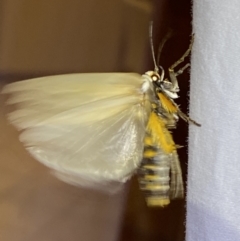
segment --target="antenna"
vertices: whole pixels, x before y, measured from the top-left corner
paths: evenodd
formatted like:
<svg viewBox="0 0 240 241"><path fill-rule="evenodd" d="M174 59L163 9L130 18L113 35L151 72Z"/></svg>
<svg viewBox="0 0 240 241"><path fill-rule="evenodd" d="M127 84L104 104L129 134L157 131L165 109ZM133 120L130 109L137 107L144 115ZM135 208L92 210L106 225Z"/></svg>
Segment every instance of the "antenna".
<svg viewBox="0 0 240 241"><path fill-rule="evenodd" d="M154 64L154 71L158 73L159 71L159 69L156 62L154 50L153 41L153 21L150 22L149 31L150 46L151 48L152 56Z"/></svg>
<svg viewBox="0 0 240 241"><path fill-rule="evenodd" d="M164 37L159 45L157 59L157 65L159 65L160 57L163 47L167 40L172 36L173 32L172 28L171 30L170 28L167 33Z"/></svg>

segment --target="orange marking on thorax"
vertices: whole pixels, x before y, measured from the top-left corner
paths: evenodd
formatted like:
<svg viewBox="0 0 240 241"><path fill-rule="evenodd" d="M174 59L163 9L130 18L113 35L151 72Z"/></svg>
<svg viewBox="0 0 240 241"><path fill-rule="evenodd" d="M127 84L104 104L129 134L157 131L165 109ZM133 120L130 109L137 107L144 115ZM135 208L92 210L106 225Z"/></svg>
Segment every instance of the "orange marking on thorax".
<svg viewBox="0 0 240 241"><path fill-rule="evenodd" d="M153 112L151 112L148 123L147 127L147 131L151 137L153 145L155 146L155 145L160 148L166 153L172 153L176 148L175 144L172 138L171 134L166 127L166 125L163 119L155 113Z"/></svg>
<svg viewBox="0 0 240 241"><path fill-rule="evenodd" d="M168 112L171 113L175 113L177 112L177 108L169 98L162 93L157 93L157 94L159 98L163 108Z"/></svg>

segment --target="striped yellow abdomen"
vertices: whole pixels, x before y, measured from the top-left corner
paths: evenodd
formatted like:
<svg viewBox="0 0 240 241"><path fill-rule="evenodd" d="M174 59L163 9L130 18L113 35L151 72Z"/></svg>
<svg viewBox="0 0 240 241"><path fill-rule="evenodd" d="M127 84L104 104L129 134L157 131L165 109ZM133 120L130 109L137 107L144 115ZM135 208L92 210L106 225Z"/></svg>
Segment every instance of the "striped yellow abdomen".
<svg viewBox="0 0 240 241"><path fill-rule="evenodd" d="M172 138L171 134L166 127L167 123L167 118L162 117L155 113L156 112L151 112L148 123L144 143L145 144L142 163L139 169L139 179L140 187L144 192L146 196L146 201L149 206L160 206L162 207L167 205L170 203L170 199L181 197L183 196L183 190L181 169L179 163L175 144Z"/></svg>

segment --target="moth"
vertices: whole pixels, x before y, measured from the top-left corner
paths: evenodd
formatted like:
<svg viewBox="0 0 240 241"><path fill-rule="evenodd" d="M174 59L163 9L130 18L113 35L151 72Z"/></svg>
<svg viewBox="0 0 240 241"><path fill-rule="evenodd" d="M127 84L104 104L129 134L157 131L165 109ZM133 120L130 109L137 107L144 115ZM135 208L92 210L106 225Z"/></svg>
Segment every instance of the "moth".
<svg viewBox="0 0 240 241"><path fill-rule="evenodd" d="M53 170L58 177L64 181L75 185L111 191L122 183L126 182L135 172L139 173L140 188L145 192L147 204L151 206L167 206L171 199L182 198L184 193L181 169L177 153L177 146L173 140L170 129L175 128L179 117L188 122L199 125L182 112L174 101L178 96L179 88L177 78L189 65L188 63L182 68L175 72L175 68L189 55L193 42L193 38L188 49L182 57L169 68L169 79L164 77L164 69L156 63L152 41L152 34L150 34L151 45L155 67L153 71L148 71L142 75L134 73L87 73L59 75L32 79L9 84L4 87L3 93L10 94L7 103L16 107L14 111L8 114L8 119L20 132L19 139L34 158ZM166 40L164 38L161 48Z"/></svg>

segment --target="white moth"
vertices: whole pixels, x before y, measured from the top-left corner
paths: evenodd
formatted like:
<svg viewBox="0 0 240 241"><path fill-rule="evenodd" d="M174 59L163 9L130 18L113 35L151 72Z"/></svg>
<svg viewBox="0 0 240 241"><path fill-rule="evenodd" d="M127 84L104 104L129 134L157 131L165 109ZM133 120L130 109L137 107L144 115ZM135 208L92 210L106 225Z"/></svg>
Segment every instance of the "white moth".
<svg viewBox="0 0 240 241"><path fill-rule="evenodd" d="M169 204L169 199L183 197L183 189L181 173L175 146L168 129L174 127L177 120L177 115L188 121L194 122L181 112L173 100L179 90L176 78L189 64L185 66L177 72L173 72L173 68L169 68L170 81L164 78L163 68L160 76L155 60L155 70L147 72L143 75L132 73L107 73L73 74L62 75L31 79L6 85L2 93L11 94L7 103L16 106L16 110L9 114L8 119L20 132L20 140L31 154L39 161L55 171L58 177L68 183L105 190L106 185L123 183L130 178L140 165L143 157L144 146L152 144L145 150L144 159L146 157L156 165L158 161L164 160L160 166L151 168L146 161L142 169L144 176L142 183L143 189L152 192L155 199L148 204L162 206ZM176 67L190 52L190 47L179 61L171 67ZM147 173L156 170L162 174L158 179L156 172L152 177ZM152 134L156 128L157 133L163 132L164 137ZM172 183L168 182L171 169ZM167 143L170 137L170 150ZM159 180L160 184L152 181Z"/></svg>

